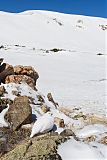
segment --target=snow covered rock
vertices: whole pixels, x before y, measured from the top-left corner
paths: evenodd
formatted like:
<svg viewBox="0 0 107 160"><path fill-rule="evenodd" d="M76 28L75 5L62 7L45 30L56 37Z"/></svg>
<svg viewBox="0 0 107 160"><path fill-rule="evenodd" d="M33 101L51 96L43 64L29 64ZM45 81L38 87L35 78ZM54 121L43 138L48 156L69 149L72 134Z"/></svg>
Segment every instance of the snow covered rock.
<svg viewBox="0 0 107 160"><path fill-rule="evenodd" d="M31 77L24 75L9 75L11 76L7 76L5 80L5 82L6 84L11 83L19 83L20 84L22 82L26 82L30 87L35 88L35 82Z"/></svg>
<svg viewBox="0 0 107 160"><path fill-rule="evenodd" d="M29 106L29 101L28 97L24 96L18 96L20 97L16 97L14 100L13 104L11 105L10 106L8 111L6 115L6 118L8 121L12 126L13 130L16 130L23 124L31 123L32 121L32 110L30 104Z"/></svg>

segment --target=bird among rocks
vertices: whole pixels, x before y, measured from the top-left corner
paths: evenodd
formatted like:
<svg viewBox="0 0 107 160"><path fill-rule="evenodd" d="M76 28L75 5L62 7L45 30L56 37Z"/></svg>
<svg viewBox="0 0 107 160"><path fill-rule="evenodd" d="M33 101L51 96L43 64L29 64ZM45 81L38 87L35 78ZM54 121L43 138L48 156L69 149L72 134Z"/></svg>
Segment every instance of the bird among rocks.
<svg viewBox="0 0 107 160"><path fill-rule="evenodd" d="M53 118L51 113L49 112L46 113L42 116L38 118L36 122L34 124L32 128L32 132L31 133L30 138L34 137L34 135L36 135L40 133L46 133L52 130L52 129L54 125L54 118Z"/></svg>

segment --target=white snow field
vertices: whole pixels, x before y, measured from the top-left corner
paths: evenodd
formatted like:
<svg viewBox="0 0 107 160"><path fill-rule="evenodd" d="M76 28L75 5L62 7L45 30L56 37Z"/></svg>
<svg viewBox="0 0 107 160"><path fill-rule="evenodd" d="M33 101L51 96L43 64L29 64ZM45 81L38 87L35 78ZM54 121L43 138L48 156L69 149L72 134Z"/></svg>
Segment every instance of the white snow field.
<svg viewBox="0 0 107 160"><path fill-rule="evenodd" d="M97 145L93 144L94 147L93 147L90 145L85 144L81 142L78 142L73 139L72 139L68 141L60 146L59 145L58 151L60 155L61 155L63 160L106 160L107 158L107 147L103 145L100 146L99 144L99 148Z"/></svg>
<svg viewBox="0 0 107 160"><path fill-rule="evenodd" d="M17 64L30 65L34 66L39 73L40 77L38 81L38 89L44 93L52 92L56 100L63 106L71 106L75 105L80 107L88 112L93 112L103 114L105 114L106 106L106 84L107 80L106 75L106 31L101 29L101 25L106 25L106 19L100 18L91 17L75 15L69 15L65 14L46 11L26 11L20 14L0 12L0 45L5 45L6 48L0 50L0 57L4 57L5 61L6 61L15 65ZM63 49L63 50L56 53L50 52L46 53L45 49L49 50L54 48ZM99 53L104 54L100 56L96 54ZM13 45L20 45L16 46Z"/></svg>
<svg viewBox="0 0 107 160"><path fill-rule="evenodd" d="M14 99L14 97L11 92L12 88L21 90L21 95L29 95L35 99L35 103L37 100L37 94L40 93L47 95L50 91L54 97L55 101L59 103L60 106L69 107L81 108L82 111L88 113L93 113L106 116L106 107L107 103L106 98L107 94L106 89L107 84L106 65L107 54L106 53L106 30L101 28L106 26L107 20L103 18L92 17L75 15L69 15L60 13L45 11L27 11L22 13L10 13L0 12L0 46L5 46L0 48L0 57L3 57L5 62L14 65L30 65L34 67L38 72L40 76L37 82L37 86L38 92L31 89L28 85L24 84L5 84L5 87L8 92L9 93L4 96ZM61 155L63 160L102 160L107 159L106 149L107 150L106 145L101 144L97 141L90 143L85 144L85 142L78 142L72 139L61 145L58 149L58 153ZM82 139L82 138L94 135L101 138L103 135L107 135L107 126L102 125L98 124L96 125L82 126L79 121L73 119L60 112L53 107L49 104L54 117L63 118L66 125L70 123L74 125L79 125L83 127L76 132L77 136ZM39 107L32 106L33 112L36 116L41 118L42 114ZM3 126L5 122L4 121L3 113L0 114L1 124ZM50 51L55 48L61 50L57 52ZM56 129L59 133L62 131L61 128Z"/></svg>

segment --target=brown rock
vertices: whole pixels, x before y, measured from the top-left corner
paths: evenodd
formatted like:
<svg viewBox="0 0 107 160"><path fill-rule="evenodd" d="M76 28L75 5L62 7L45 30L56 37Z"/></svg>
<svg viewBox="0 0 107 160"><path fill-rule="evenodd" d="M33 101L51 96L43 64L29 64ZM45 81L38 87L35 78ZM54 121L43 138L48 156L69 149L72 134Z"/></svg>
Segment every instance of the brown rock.
<svg viewBox="0 0 107 160"><path fill-rule="evenodd" d="M8 98L3 98L1 99L0 100L0 105L5 105L10 104L10 105L14 102Z"/></svg>
<svg viewBox="0 0 107 160"><path fill-rule="evenodd" d="M14 73L17 75L25 75L31 77L33 80L34 78L35 84L36 82L39 77L38 73L35 71L33 67L29 66L26 66L18 65L14 67Z"/></svg>
<svg viewBox="0 0 107 160"><path fill-rule="evenodd" d="M36 84L34 80L32 78L25 75L9 75L11 76L7 76L5 80L6 85L8 83L19 83L20 85L21 82L25 82L31 87L34 89Z"/></svg>
<svg viewBox="0 0 107 160"><path fill-rule="evenodd" d="M0 138L0 155L2 155L7 152L7 143L5 138Z"/></svg>
<svg viewBox="0 0 107 160"><path fill-rule="evenodd" d="M59 106L57 102L55 102L51 93L48 93L47 96L48 100L53 103L53 104L55 107L56 108L60 107Z"/></svg>
<svg viewBox="0 0 107 160"><path fill-rule="evenodd" d="M4 86L0 86L0 96L4 96L2 95L4 94L6 90L5 90Z"/></svg>
<svg viewBox="0 0 107 160"><path fill-rule="evenodd" d="M42 104L41 109L44 113L48 113L46 112L50 111L50 109L47 105L43 105Z"/></svg>
<svg viewBox="0 0 107 160"><path fill-rule="evenodd" d="M3 82L1 83L5 83L5 78L9 75L13 75L14 73L14 71L13 66L5 63L3 63L0 67L0 83Z"/></svg>
<svg viewBox="0 0 107 160"><path fill-rule="evenodd" d="M65 127L64 120L60 118L56 117L54 119L54 123L60 127L63 128Z"/></svg>
<svg viewBox="0 0 107 160"><path fill-rule="evenodd" d="M16 96L20 96L20 92L16 90L12 90L12 94Z"/></svg>
<svg viewBox="0 0 107 160"><path fill-rule="evenodd" d="M44 99L41 95L37 95L38 101L41 101L39 102L44 103L45 101Z"/></svg>
<svg viewBox="0 0 107 160"><path fill-rule="evenodd" d="M76 141L79 141L80 140L71 129L66 129L64 130L59 134L64 137L68 137L72 136Z"/></svg>
<svg viewBox="0 0 107 160"><path fill-rule="evenodd" d="M91 142L95 141L96 139L96 135L92 135L90 136L85 138L83 141L88 143Z"/></svg>
<svg viewBox="0 0 107 160"><path fill-rule="evenodd" d="M64 113L65 115L70 116L70 114L74 112L73 109L66 108L64 107L60 107L59 110L60 111Z"/></svg>
<svg viewBox="0 0 107 160"><path fill-rule="evenodd" d="M9 109L6 115L6 117L5 117L12 126L13 130L16 130L21 127L21 125L29 123L33 122L32 121L32 110L30 104L29 106L29 101L28 97L24 96L20 96L16 98L15 99L12 105L10 105Z"/></svg>
<svg viewBox="0 0 107 160"><path fill-rule="evenodd" d="M99 142L100 143L106 145L107 145L107 136L104 136L104 138L103 136Z"/></svg>
<svg viewBox="0 0 107 160"><path fill-rule="evenodd" d="M59 134L62 136L66 136L64 137L70 136L74 136L75 135L73 131L70 129L66 129L64 130Z"/></svg>
<svg viewBox="0 0 107 160"><path fill-rule="evenodd" d="M107 125L107 117L103 116L95 115L90 115L88 116L87 117L87 118L85 122L87 123L85 124L100 124Z"/></svg>
<svg viewBox="0 0 107 160"><path fill-rule="evenodd" d="M39 138L33 138L32 140L28 140L28 139L19 144L15 146L15 148L3 156L2 155L1 160L62 160L62 159L58 153L57 152L57 145L61 143L59 142L62 141L62 137L56 136L44 136L43 138L37 137Z"/></svg>

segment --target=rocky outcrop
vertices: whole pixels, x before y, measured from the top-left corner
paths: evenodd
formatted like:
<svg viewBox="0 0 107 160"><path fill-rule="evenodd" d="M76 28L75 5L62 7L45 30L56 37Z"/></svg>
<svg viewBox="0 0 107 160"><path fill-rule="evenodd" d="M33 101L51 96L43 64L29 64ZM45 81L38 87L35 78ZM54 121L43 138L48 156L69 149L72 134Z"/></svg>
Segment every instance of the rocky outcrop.
<svg viewBox="0 0 107 160"><path fill-rule="evenodd" d="M63 141L65 140L60 136L59 135L51 136L47 135L49 136L39 137L35 138L31 140L27 140L19 145L14 148L16 149L14 149L8 153L4 155L1 159L2 160L32 160L30 159L35 160L62 160L60 156L59 154L58 156L57 149L57 144L60 144L62 140Z"/></svg>
<svg viewBox="0 0 107 160"><path fill-rule="evenodd" d="M1 63L3 62L3 58L1 58L0 61L0 84L3 83L18 83L25 82L31 87L36 89L35 86L36 86L36 82L39 77L38 73L34 70L34 68L30 66L26 66L18 65L13 67L13 66L6 63Z"/></svg>
<svg viewBox="0 0 107 160"><path fill-rule="evenodd" d="M30 66L26 66L18 65L14 67L14 73L17 75L25 75L31 77L35 82L36 85L36 82L39 77L38 73L33 69L34 68Z"/></svg>
<svg viewBox="0 0 107 160"><path fill-rule="evenodd" d="M30 77L25 75L9 75L11 76L7 76L5 80L5 82L6 84L11 83L19 83L20 85L21 82L25 82L31 87L34 89L36 84L35 85L35 81Z"/></svg>
<svg viewBox="0 0 107 160"><path fill-rule="evenodd" d="M14 129L12 130L16 130L21 127L21 125L29 123L33 122L32 121L32 111L31 106L30 106L28 97L24 96L18 96L20 97L16 97L14 100L12 105L10 105L9 109L5 117L9 123L10 123L12 128Z"/></svg>

